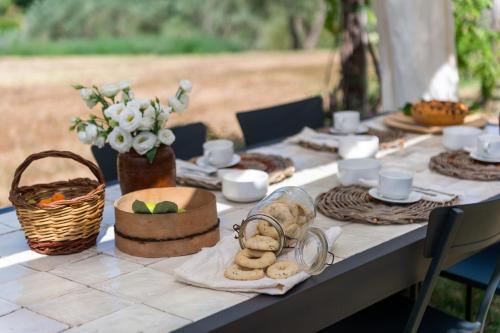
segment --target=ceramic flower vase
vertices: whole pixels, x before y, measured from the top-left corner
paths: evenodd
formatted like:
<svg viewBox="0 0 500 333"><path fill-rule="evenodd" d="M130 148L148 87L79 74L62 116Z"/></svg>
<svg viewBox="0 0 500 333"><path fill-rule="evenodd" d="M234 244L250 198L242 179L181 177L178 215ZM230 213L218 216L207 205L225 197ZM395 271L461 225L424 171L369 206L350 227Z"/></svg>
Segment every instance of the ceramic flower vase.
<svg viewBox="0 0 500 333"><path fill-rule="evenodd" d="M132 149L126 153L119 153L117 161L118 177L122 194L143 189L165 187L172 187L176 186L176 176L175 155L173 150L170 146L162 145L158 148L155 158L151 164L146 157L138 154Z"/></svg>

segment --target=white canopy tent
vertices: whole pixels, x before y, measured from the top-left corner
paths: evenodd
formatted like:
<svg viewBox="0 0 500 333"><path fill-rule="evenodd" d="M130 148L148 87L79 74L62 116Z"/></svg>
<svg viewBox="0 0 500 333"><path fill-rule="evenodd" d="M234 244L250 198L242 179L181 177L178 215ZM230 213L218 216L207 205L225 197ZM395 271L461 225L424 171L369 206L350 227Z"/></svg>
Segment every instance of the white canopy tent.
<svg viewBox="0 0 500 333"><path fill-rule="evenodd" d="M406 103L426 99L457 100L458 80L459 81L455 49L455 37L452 5L450 0L374 0L374 7L377 18L377 29L379 34L380 62L382 81L382 110L393 110L402 106Z"/></svg>

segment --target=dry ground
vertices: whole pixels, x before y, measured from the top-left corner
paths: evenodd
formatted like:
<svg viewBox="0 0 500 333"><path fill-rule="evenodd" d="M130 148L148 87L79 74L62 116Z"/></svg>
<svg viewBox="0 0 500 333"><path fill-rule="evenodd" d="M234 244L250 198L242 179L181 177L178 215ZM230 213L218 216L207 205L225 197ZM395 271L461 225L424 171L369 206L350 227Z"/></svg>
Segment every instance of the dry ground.
<svg viewBox="0 0 500 333"><path fill-rule="evenodd" d="M91 159L89 147L80 143L74 133L68 132L68 119L73 115L83 116L89 112L70 85L76 83L99 85L124 79L130 80L138 97L148 97L157 96L164 100L175 91L177 83L181 78L190 79L194 85L190 112L182 117L173 117L169 125L198 121L204 121L219 136L242 137L234 114L238 111L261 107L307 97L321 92L324 88L324 73L328 57L326 50L300 53L252 53L194 56L110 56L39 58L0 58L0 119L2 123L0 146L0 207L8 204L8 193L15 168L31 153L49 149L70 150ZM72 178L85 172L84 168L64 161L51 160L34 163L23 179L24 184Z"/></svg>

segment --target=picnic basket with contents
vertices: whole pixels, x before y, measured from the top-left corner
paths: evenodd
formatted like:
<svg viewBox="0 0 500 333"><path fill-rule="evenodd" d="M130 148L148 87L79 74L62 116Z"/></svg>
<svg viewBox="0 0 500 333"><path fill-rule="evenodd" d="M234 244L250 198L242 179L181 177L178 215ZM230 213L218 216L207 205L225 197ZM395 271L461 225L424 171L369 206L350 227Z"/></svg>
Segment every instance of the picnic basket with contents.
<svg viewBox="0 0 500 333"><path fill-rule="evenodd" d="M249 213L247 217L239 226L235 225L241 249L236 255L234 263L225 269L225 277L234 280L256 280L266 276L273 279L284 279L303 271L312 275L321 273L324 269L329 254L327 237L322 230L311 227L316 215L313 200L306 192L298 187L284 187L275 191L258 203ZM295 259L281 260L277 258L288 249L292 249Z"/></svg>
<svg viewBox="0 0 500 333"><path fill-rule="evenodd" d="M60 151L50 150L30 155L16 170L10 192L9 199L15 207L19 221L23 229L30 248L39 253L51 255L69 254L82 251L94 245L99 232L104 206L105 181L100 169L94 163L68 151ZM88 167L97 180L92 180L88 178L79 178L63 181L27 186L19 186L22 174L32 162L49 157L72 159Z"/></svg>

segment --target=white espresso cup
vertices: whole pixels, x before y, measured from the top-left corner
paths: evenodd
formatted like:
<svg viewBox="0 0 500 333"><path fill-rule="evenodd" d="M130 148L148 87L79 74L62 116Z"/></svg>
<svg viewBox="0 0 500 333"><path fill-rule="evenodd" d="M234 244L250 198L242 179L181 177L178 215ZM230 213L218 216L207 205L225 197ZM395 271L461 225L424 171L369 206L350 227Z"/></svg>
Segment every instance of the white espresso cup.
<svg viewBox="0 0 500 333"><path fill-rule="evenodd" d="M231 162L233 158L234 152L234 145L232 141L223 139L218 140L214 140L208 141L203 144L204 153L204 157L206 161L210 164L216 167L222 168L228 166Z"/></svg>
<svg viewBox="0 0 500 333"><path fill-rule="evenodd" d="M486 157L495 158L500 158L500 135L492 134L485 134L477 137L477 149L480 154Z"/></svg>
<svg viewBox="0 0 500 333"><path fill-rule="evenodd" d="M385 169L380 171L379 176L378 188L378 192L381 196L386 197L391 199L402 200L408 198L412 190L413 174L407 171L398 169Z"/></svg>
<svg viewBox="0 0 500 333"><path fill-rule="evenodd" d="M334 129L339 132L350 133L356 132L360 125L360 113L357 111L339 111L333 113L334 125Z"/></svg>

